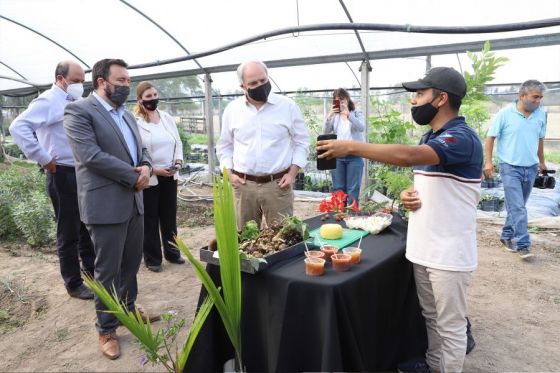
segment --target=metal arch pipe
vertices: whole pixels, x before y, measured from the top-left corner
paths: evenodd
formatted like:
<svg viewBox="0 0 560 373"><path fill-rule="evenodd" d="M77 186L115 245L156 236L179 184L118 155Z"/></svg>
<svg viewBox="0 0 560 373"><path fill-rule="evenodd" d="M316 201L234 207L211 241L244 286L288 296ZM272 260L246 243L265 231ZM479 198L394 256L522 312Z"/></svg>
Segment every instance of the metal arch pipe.
<svg viewBox="0 0 560 373"><path fill-rule="evenodd" d="M1 75L0 74L0 79L5 79L14 81L22 83L28 85L38 88L39 88L43 85L31 82L30 81L12 77Z"/></svg>
<svg viewBox="0 0 560 373"><path fill-rule="evenodd" d="M1 61L0 60L0 64L4 66L16 74L20 77L25 80L27 80L27 78L25 77L17 71L7 64Z"/></svg>
<svg viewBox="0 0 560 373"><path fill-rule="evenodd" d="M177 44L187 55L191 55L191 53L170 33L158 23L140 10L129 3L125 0L119 0L123 3L138 13L153 24L158 28ZM205 71L204 67L195 59L193 59L197 66L204 71Z"/></svg>
<svg viewBox="0 0 560 373"><path fill-rule="evenodd" d="M551 27L560 25L560 17L526 22L497 25L483 26L423 26L382 24L360 23L337 23L317 24L294 27L283 28L260 34L223 46L187 56L147 63L132 65L127 69L135 69L151 67L175 63L200 58L219 53L263 39L286 34L302 32L333 30L349 30L382 31L414 33L445 34L456 34L491 33L528 30L533 29Z"/></svg>
<svg viewBox="0 0 560 373"><path fill-rule="evenodd" d="M56 45L70 54L78 60L88 68L90 68L90 66L85 62L69 50L59 43L38 31L31 28L21 23L9 18L2 15L0 15L0 18L4 19L11 22L32 32L46 39L52 43Z"/></svg>
<svg viewBox="0 0 560 373"><path fill-rule="evenodd" d="M364 55L364 59L368 58L367 57L366 50L363 43L358 31L359 30L354 30L357 39L361 49ZM340 3L347 17L351 23L355 23L354 22L343 0L339 0Z"/></svg>

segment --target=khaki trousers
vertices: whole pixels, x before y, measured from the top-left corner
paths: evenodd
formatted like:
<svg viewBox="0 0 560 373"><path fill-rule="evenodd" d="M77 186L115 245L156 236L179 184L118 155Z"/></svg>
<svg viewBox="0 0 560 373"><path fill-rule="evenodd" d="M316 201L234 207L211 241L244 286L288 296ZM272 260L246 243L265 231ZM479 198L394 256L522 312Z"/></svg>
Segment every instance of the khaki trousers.
<svg viewBox="0 0 560 373"><path fill-rule="evenodd" d="M426 324L428 339L428 350L426 354L426 361L432 371L446 373L461 372L466 354L467 339L466 334L467 318L467 292L472 272L445 271L419 265L413 263L413 268L419 301Z"/></svg>
<svg viewBox="0 0 560 373"><path fill-rule="evenodd" d="M278 185L276 180L266 183L260 184L246 179L246 183L241 185L237 188L233 188L235 201L236 213L238 229L241 230L247 221L251 220L255 220L260 228L262 221L263 215L267 225L280 221L283 215L293 215L293 208L294 194L291 186L282 190Z"/></svg>

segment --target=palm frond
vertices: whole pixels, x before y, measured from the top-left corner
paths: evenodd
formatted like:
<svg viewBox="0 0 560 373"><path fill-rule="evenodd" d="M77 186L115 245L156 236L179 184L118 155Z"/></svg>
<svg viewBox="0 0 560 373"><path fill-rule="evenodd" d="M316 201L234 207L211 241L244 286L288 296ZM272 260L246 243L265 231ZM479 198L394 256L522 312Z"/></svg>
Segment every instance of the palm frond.
<svg viewBox="0 0 560 373"><path fill-rule="evenodd" d="M184 254L194 267L195 272L208 292L209 296L214 302L214 304L219 313L227 333L235 349L237 349L237 337L238 333L233 324L227 307L218 289L209 275L205 270L203 266L192 254L188 248L180 238L176 238L176 247Z"/></svg>
<svg viewBox="0 0 560 373"><path fill-rule="evenodd" d="M195 317L192 323L191 328L182 349L181 353L177 359L177 363L176 372L183 372L186 362L191 351L195 341L202 327L214 304L213 298L207 296L202 304Z"/></svg>
<svg viewBox="0 0 560 373"><path fill-rule="evenodd" d="M152 331L149 322L145 325L137 308L134 312L129 311L125 305L120 301L115 288L113 287L111 295L101 283L86 275L84 281L104 304L108 308L105 312L114 314L117 319L149 350L157 353L162 343L163 337L159 330L155 335Z"/></svg>

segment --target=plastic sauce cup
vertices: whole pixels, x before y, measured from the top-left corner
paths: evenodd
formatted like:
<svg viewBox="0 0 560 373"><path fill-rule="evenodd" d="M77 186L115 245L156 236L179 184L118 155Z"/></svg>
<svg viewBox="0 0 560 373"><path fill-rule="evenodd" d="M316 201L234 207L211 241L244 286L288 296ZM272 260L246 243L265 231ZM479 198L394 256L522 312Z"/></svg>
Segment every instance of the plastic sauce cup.
<svg viewBox="0 0 560 373"><path fill-rule="evenodd" d="M304 259L305 265L305 271L306 275L311 276L320 276L324 274L324 270L325 260L321 258L307 257L309 258Z"/></svg>
<svg viewBox="0 0 560 373"><path fill-rule="evenodd" d="M343 249L343 253L351 256L351 264L356 264L360 263L362 250L360 248L356 247L347 247Z"/></svg>
<svg viewBox="0 0 560 373"><path fill-rule="evenodd" d="M350 267L351 260L351 256L347 254L335 254L331 256L333 270L338 271L347 271Z"/></svg>
<svg viewBox="0 0 560 373"><path fill-rule="evenodd" d="M319 249L325 254L325 260L329 261L332 255L337 253L339 249L337 246L327 245L323 246Z"/></svg>
<svg viewBox="0 0 560 373"><path fill-rule="evenodd" d="M326 256L324 252L315 250L311 251L306 251L305 253L306 257L311 258L318 258L325 259Z"/></svg>

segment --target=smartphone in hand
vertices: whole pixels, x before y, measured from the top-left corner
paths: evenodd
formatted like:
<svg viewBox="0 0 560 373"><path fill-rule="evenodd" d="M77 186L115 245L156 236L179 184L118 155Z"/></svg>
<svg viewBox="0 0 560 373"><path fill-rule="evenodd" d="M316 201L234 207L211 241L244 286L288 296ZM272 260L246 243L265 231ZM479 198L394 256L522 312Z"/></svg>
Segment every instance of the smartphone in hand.
<svg viewBox="0 0 560 373"><path fill-rule="evenodd" d="M333 98L333 104L334 108L338 110L339 112L340 110L340 99L335 98L334 100Z"/></svg>
<svg viewBox="0 0 560 373"><path fill-rule="evenodd" d="M317 169L320 170L329 170L336 169L336 158L328 159L325 158L321 159L317 157ZM324 134L317 137L317 141L324 140L332 140L337 139L337 135L335 134ZM317 151L317 156L318 156L324 152L325 151Z"/></svg>

